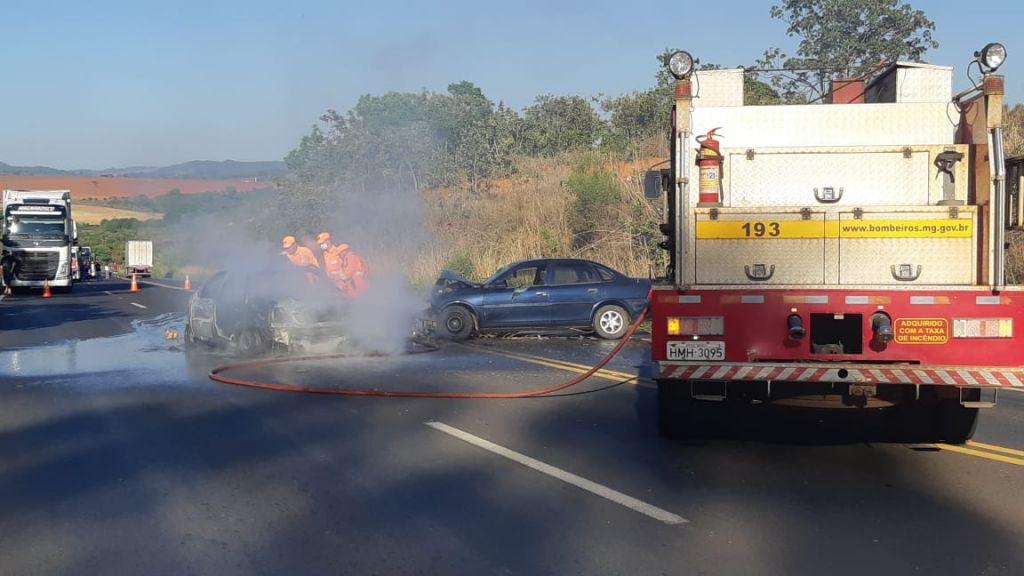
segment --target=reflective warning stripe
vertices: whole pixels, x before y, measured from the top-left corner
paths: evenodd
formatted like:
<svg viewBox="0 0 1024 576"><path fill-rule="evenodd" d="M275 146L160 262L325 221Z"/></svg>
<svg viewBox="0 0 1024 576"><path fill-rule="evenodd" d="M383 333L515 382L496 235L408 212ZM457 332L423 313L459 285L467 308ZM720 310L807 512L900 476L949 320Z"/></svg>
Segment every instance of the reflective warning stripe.
<svg viewBox="0 0 1024 576"><path fill-rule="evenodd" d="M1005 387L1024 388L1024 369L985 369L952 367L948 368L911 368L847 366L797 366L773 364L689 364L664 362L659 365L658 378L669 379L816 382L936 385L976 387ZM841 371L845 373L845 377L840 376Z"/></svg>

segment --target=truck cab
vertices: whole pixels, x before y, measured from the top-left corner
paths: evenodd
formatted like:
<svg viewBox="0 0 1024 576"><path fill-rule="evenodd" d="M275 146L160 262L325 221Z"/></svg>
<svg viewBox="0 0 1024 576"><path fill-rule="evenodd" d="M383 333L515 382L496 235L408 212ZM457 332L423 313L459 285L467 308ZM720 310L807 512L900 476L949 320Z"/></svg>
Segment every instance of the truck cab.
<svg viewBox="0 0 1024 576"><path fill-rule="evenodd" d="M73 247L77 238L77 229L71 216L71 199L69 190L3 190L2 243L10 263L11 271L8 277L11 288L28 287L42 287L46 284L55 289L71 290L73 282Z"/></svg>

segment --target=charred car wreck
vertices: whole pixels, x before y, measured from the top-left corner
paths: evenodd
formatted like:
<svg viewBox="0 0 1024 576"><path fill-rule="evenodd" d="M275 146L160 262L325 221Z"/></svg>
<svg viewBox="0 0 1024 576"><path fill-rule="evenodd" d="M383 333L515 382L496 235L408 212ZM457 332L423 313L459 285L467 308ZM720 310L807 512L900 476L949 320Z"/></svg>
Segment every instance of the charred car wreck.
<svg viewBox="0 0 1024 576"><path fill-rule="evenodd" d="M191 297L188 308L185 336L189 343L202 342L214 345L230 345L243 355L255 355L275 348L305 351L320 350L337 350L345 344L345 314L348 303L341 298L332 286L315 278L311 282L306 272L288 264L257 271L220 271L208 279Z"/></svg>

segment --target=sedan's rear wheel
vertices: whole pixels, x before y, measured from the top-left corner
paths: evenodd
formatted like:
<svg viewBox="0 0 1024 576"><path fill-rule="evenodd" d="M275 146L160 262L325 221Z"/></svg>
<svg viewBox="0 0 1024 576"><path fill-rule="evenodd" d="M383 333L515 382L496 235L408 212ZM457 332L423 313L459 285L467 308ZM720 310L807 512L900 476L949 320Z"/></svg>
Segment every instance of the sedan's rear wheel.
<svg viewBox="0 0 1024 576"><path fill-rule="evenodd" d="M439 324L439 332L442 337L456 341L466 340L471 334L474 327L474 323L472 313L466 308L459 306L452 306L442 311Z"/></svg>
<svg viewBox="0 0 1024 576"><path fill-rule="evenodd" d="M600 307L593 318L593 327L598 336L605 339L619 339L624 335L629 325L629 316L625 309L616 305L608 305Z"/></svg>

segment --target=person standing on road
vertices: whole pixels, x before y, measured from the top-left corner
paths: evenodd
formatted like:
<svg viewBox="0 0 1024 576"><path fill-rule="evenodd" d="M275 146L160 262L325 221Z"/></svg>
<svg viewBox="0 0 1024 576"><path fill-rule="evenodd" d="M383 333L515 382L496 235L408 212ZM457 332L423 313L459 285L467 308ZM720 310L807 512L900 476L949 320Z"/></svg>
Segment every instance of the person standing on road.
<svg viewBox="0 0 1024 576"><path fill-rule="evenodd" d="M327 275L344 295L350 298L357 298L367 290L367 280L368 266L363 258L350 249L347 243L333 244L330 234L322 231L317 238L317 242L323 252L325 269Z"/></svg>
<svg viewBox="0 0 1024 576"><path fill-rule="evenodd" d="M13 278L14 260L13 256L8 251L3 251L0 255L0 268L2 268L3 295L12 295L11 282Z"/></svg>

